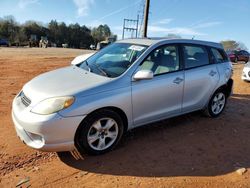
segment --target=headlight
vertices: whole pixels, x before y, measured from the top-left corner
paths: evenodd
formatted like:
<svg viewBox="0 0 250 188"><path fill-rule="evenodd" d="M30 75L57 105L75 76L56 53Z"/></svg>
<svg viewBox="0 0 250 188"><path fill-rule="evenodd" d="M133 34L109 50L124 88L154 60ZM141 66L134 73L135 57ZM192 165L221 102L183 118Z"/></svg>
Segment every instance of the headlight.
<svg viewBox="0 0 250 188"><path fill-rule="evenodd" d="M54 113L66 108L67 108L73 104L75 99L74 98L73 96L69 96L65 97L58 97L46 99L40 102L33 108L32 108L31 112L42 115L46 115Z"/></svg>

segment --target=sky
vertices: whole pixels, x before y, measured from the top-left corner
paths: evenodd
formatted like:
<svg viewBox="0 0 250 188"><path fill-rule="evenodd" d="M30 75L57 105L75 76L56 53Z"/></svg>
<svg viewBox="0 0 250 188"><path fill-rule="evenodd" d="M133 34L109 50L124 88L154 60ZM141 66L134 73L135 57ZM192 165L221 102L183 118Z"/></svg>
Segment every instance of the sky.
<svg viewBox="0 0 250 188"><path fill-rule="evenodd" d="M166 36L170 33L179 35L183 38L193 38L200 40L205 40L217 42L224 40L235 40L244 43L250 51L250 0L162 0L151 0L150 9L148 33L148 37L162 37ZM18 23L23 23L29 20L39 21L45 24L49 23L51 19L68 24L73 23L77 23L91 27L95 27L101 24L108 24L115 35L116 33L121 40L122 33L123 19L137 19L137 14L142 15L144 0L0 0L0 18L9 15L13 15Z"/></svg>

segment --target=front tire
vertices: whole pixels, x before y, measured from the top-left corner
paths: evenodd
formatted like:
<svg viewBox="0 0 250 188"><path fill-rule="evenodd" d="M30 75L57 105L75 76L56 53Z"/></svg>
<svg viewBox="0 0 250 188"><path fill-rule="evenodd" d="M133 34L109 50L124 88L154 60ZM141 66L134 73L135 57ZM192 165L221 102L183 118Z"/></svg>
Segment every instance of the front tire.
<svg viewBox="0 0 250 188"><path fill-rule="evenodd" d="M112 150L119 142L123 134L124 124L121 117L115 112L108 109L104 109L99 111L95 112L87 117L81 124L75 138L75 143L78 150L81 154L86 153L92 155L97 155L105 153Z"/></svg>
<svg viewBox="0 0 250 188"><path fill-rule="evenodd" d="M219 116L223 111L226 105L227 99L225 91L224 91L220 89L221 90L218 90L214 93L209 102L205 110L205 114L210 117L215 118Z"/></svg>

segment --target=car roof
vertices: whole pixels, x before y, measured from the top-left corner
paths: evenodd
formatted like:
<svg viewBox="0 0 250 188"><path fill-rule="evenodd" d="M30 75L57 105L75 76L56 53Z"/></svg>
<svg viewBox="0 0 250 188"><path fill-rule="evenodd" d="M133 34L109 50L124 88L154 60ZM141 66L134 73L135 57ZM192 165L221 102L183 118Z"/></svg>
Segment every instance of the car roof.
<svg viewBox="0 0 250 188"><path fill-rule="evenodd" d="M197 40L189 39L177 39L159 38L138 38L134 39L128 39L117 41L117 43L126 43L142 45L150 46L161 42L178 43L194 44L210 46L213 47L223 49L223 48L222 44L213 42Z"/></svg>

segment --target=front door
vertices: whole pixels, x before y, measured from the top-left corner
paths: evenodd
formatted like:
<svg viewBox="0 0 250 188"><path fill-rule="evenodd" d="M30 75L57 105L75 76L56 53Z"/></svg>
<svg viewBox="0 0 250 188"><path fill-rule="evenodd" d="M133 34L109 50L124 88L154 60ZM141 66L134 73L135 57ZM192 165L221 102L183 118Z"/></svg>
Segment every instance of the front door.
<svg viewBox="0 0 250 188"><path fill-rule="evenodd" d="M145 59L138 69L141 70L150 70L154 73L154 77L150 80L132 81L132 93L133 115L135 127L144 124L173 116L181 113L182 99L183 95L184 77L184 73L180 67L179 53L178 46L172 45L166 45L158 48L152 51L149 56Z"/></svg>

